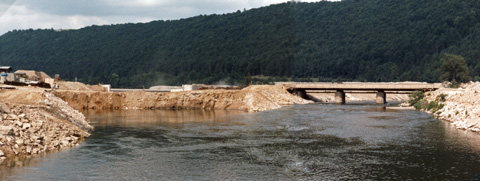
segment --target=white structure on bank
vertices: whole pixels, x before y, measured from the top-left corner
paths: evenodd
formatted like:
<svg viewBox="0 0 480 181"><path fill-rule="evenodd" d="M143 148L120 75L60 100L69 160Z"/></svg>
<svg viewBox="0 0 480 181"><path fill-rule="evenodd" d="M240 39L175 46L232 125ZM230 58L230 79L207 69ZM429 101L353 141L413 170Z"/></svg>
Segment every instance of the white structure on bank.
<svg viewBox="0 0 480 181"><path fill-rule="evenodd" d="M171 92L176 92L187 91L198 90L203 88L207 88L208 86L204 84L185 84L181 86L183 87L182 88L176 89L172 89Z"/></svg>

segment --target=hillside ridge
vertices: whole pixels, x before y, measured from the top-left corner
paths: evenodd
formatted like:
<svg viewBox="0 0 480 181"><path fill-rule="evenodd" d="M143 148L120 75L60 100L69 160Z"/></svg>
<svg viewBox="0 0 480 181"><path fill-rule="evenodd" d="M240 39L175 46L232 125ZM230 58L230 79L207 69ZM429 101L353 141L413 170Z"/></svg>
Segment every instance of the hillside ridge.
<svg viewBox="0 0 480 181"><path fill-rule="evenodd" d="M189 83L202 83L211 84L221 82L233 84L243 84L247 73L271 77L271 81L282 81L288 79L303 81L360 81L423 81L434 82L439 81L437 69L440 65L439 57L445 52L464 56L470 68L472 77L480 75L480 32L480 4L473 0L454 1L436 0L429 1L401 0L348 0L339 2L328 2L306 3L292 2L220 15L202 15L174 21L156 21L145 23L98 26L91 26L76 30L57 31L53 30L15 30L0 36L0 64L12 66L16 69L25 69L44 70L48 75L60 74L65 80L72 80L76 77L81 81L89 84L108 83L116 87L142 88L157 85L177 85Z"/></svg>

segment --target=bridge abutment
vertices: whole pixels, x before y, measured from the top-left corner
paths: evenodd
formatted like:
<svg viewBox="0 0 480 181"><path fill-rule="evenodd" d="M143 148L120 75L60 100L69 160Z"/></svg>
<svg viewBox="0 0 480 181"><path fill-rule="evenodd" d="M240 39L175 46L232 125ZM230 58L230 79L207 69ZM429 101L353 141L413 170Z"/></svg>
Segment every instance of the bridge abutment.
<svg viewBox="0 0 480 181"><path fill-rule="evenodd" d="M386 101L386 94L384 90L378 90L378 92L376 94L376 103L379 104L384 104L388 103Z"/></svg>
<svg viewBox="0 0 480 181"><path fill-rule="evenodd" d="M304 99L309 99L309 97L307 95L306 90L302 89L295 89L293 92L293 94L300 97Z"/></svg>
<svg viewBox="0 0 480 181"><path fill-rule="evenodd" d="M338 104L344 104L346 103L345 98L346 100L345 96L345 92L342 90L337 90L335 93L335 103Z"/></svg>

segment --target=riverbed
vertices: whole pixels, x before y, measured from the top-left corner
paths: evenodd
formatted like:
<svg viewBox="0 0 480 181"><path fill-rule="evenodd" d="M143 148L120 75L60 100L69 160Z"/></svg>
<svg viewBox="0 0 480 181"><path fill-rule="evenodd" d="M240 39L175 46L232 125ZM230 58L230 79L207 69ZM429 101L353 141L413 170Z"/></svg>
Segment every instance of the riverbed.
<svg viewBox="0 0 480 181"><path fill-rule="evenodd" d="M47 179L64 180L386 180L471 180L480 174L480 135L457 129L445 122L433 118L428 114L411 110L390 109L380 105L359 103L346 105L318 104L286 106L280 109L256 113L237 111L179 110L121 111L85 112L95 129L89 137L77 147L56 152L6 161L0 165L0 180L43 180Z"/></svg>

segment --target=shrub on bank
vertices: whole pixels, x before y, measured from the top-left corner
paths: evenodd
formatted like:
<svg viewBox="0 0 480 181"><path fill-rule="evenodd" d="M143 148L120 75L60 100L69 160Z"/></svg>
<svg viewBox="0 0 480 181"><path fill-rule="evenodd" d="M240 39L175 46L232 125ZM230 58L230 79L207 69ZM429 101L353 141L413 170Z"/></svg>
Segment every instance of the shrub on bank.
<svg viewBox="0 0 480 181"><path fill-rule="evenodd" d="M417 110L425 110L434 113L443 108L444 106L445 105L441 103L446 101L446 94L442 94L438 95L434 101L430 101L430 102L424 99L425 97L424 92L420 91L416 91L409 95L410 98L409 103L409 104L415 108Z"/></svg>
<svg viewBox="0 0 480 181"><path fill-rule="evenodd" d="M412 106L417 107L414 105L421 105L418 103L422 103L421 102L425 96L423 91L417 91L419 90L415 91L411 94L409 96L410 100L408 101L410 106Z"/></svg>
<svg viewBox="0 0 480 181"><path fill-rule="evenodd" d="M418 101L420 102L417 102L413 105L416 110L421 110L422 106L422 101Z"/></svg>

